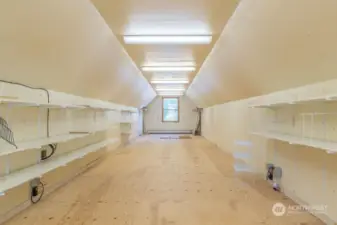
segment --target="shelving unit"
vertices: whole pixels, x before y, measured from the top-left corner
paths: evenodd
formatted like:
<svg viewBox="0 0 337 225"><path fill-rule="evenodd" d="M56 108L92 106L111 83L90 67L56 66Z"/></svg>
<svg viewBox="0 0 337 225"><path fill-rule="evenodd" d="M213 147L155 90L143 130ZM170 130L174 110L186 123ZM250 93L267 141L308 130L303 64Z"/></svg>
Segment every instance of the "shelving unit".
<svg viewBox="0 0 337 225"><path fill-rule="evenodd" d="M137 131L135 130L137 125L136 123L137 121L137 115L138 117L137 111L132 110L128 109L128 110L123 109L121 112L120 124L121 138L121 143L124 145L129 143L132 138L133 138Z"/></svg>
<svg viewBox="0 0 337 225"><path fill-rule="evenodd" d="M11 111L13 107L33 107L51 109L58 109L65 110L64 113L70 113L70 111L65 111L68 109L72 109L81 110L90 109L94 111L95 115L94 121L96 118L96 114L100 111L114 111L122 113L126 111L132 114L136 109L98 100L86 99L82 98L76 99L71 99L69 104L51 103L44 103L32 102L18 99L12 96L5 96L2 100L0 96L0 105L8 106L8 110L5 115L5 120L8 121L11 116ZM47 138L29 141L21 143L15 143L19 146L17 149L11 146L3 150L0 149L0 156L10 154L17 151L23 151L29 149L39 148L44 145L57 142L63 141L67 141L74 138L80 137L97 132L109 129L107 128L101 128L95 129L90 130L86 130L82 133L89 133L87 134L67 134L55 137L51 137ZM43 118L42 113L44 113L41 109L37 116L37 122L38 126L41 126L41 118ZM126 120L121 122L132 122L128 120ZM78 103L76 104L70 104L75 101Z"/></svg>
<svg viewBox="0 0 337 225"><path fill-rule="evenodd" d="M0 99L0 104L21 107L35 107L50 108L71 109L89 109L99 110L114 111L118 111L122 110L117 108L119 107L113 106L108 106L109 103L103 104L94 104L96 103L84 105L78 104L66 104L46 103L40 103L25 101L14 99Z"/></svg>
<svg viewBox="0 0 337 225"><path fill-rule="evenodd" d="M6 146L6 150L1 150L0 148L0 156L3 156L23 151L36 149L49 144L66 142L77 138L81 138L92 134L98 132L104 131L109 129L109 127L105 127L103 128L97 128L92 130L88 132L84 132L80 134L70 134L72 133L46 138L48 137L34 140L17 143L18 148L8 145L8 150Z"/></svg>
<svg viewBox="0 0 337 225"><path fill-rule="evenodd" d="M289 135L271 131L267 131L263 132L252 132L253 135L256 135L272 139L290 143L291 144L306 146L326 150L330 153L337 153L337 144L336 142L326 141L310 138L301 137Z"/></svg>
<svg viewBox="0 0 337 225"><path fill-rule="evenodd" d="M127 110L122 110L121 112L121 116L120 123L129 123L131 124L137 121L136 120L134 117L136 113L136 112L131 111Z"/></svg>
<svg viewBox="0 0 337 225"><path fill-rule="evenodd" d="M131 123L120 123L120 130L122 134L131 134L132 132L132 128L133 128Z"/></svg>
<svg viewBox="0 0 337 225"><path fill-rule="evenodd" d="M78 109L80 110L85 109L89 109L102 111L118 111L122 109L128 109L128 107L121 106L111 103L105 102L98 100L88 100L88 104L83 104L87 99L79 99L79 104L70 104L48 103L39 103L20 100L14 97L7 96L6 98L0 99L0 105L7 105L10 109L13 107L35 107L53 109ZM109 127L104 127L94 128L79 134L73 134L70 132L66 134L50 137L16 143L18 148L8 145L9 146L0 147L0 156L2 156L18 152L23 151L39 148L43 147L42 146L54 143L66 142L72 139L84 137L91 134L109 129ZM39 127L41 123L41 115L42 111L39 111L39 115L37 117L37 122ZM8 118L10 115L10 111L6 112Z"/></svg>
<svg viewBox="0 0 337 225"><path fill-rule="evenodd" d="M315 102L333 102L333 101L337 102L337 95L330 95L328 96L323 96L307 98L290 97L282 100L278 100L273 98L274 96L265 97L264 99L255 103L250 104L249 107L252 108L266 108L281 107L299 104L309 104Z"/></svg>
<svg viewBox="0 0 337 225"><path fill-rule="evenodd" d="M51 144L54 143L59 143L68 141L72 139L79 138L84 136L88 134L65 134L67 135L63 135L47 138L38 139L34 140L25 142L17 143L18 148L16 148L12 146L5 150L0 150L0 156L8 155L10 154L19 152L29 150L40 148L45 145Z"/></svg>
<svg viewBox="0 0 337 225"><path fill-rule="evenodd" d="M99 100L50 91L47 104L44 96L37 95L28 99L27 97L32 95L21 95L21 97L9 96L0 96L0 105L3 119L11 132L17 135L17 141L13 146L6 143L6 137L0 147L0 155L3 165L1 174L5 174L0 179L0 194L42 175L59 167L64 166L75 160L83 157L91 153L99 150L111 144L120 144L121 137L119 137L117 131L110 132L110 129L115 127L119 130L121 119L120 115L125 111L132 113L137 112L137 109ZM63 145L64 149L47 160L41 160L41 156L39 150L44 146L51 144L67 142L73 140L74 142ZM93 136L88 135L109 131L106 135L102 133ZM84 146L90 143L97 143L86 146ZM21 113L26 116L21 118ZM133 122L132 119L127 122ZM9 169L13 166L13 170ZM27 161L25 157L29 158ZM33 98L36 102L32 101Z"/></svg>
<svg viewBox="0 0 337 225"><path fill-rule="evenodd" d="M90 153L95 152L111 144L116 143L119 139L114 138L95 144L91 145L81 149L79 149L68 154L62 155L52 160L40 163L13 173L4 177L0 178L0 193L3 193L10 189L20 185L36 177L40 177L44 174L53 170L61 166L65 166L69 163L77 159L84 157Z"/></svg>
<svg viewBox="0 0 337 225"><path fill-rule="evenodd" d="M268 108L273 110L260 111L259 115L258 128L253 128L251 134L256 135L297 145L306 146L315 148L325 150L329 153L337 153L337 133L334 131L337 130L337 112L335 109L333 104L316 104L319 103L337 103L337 95L328 95L304 97L300 98L292 92L286 96L279 93L275 93L263 97L257 98L248 106L251 108Z"/></svg>

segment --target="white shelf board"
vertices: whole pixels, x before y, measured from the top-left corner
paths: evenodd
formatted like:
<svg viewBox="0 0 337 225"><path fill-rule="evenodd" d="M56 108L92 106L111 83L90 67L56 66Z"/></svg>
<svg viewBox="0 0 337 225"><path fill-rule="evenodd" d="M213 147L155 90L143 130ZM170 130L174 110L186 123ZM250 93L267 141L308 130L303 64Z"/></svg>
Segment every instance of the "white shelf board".
<svg viewBox="0 0 337 225"><path fill-rule="evenodd" d="M333 102L337 101L337 96L333 95L329 95L331 96L321 96L303 99L295 99L292 101L282 101L267 103L256 104L252 104L248 107L253 108L269 108L287 106L291 105L304 104L309 104L313 102Z"/></svg>
<svg viewBox="0 0 337 225"><path fill-rule="evenodd" d="M8 175L0 178L0 193L1 193L18 186L28 181L37 177L41 177L42 175L51 171L61 166L65 166L69 163L75 160L83 157L92 152L97 151L105 147L118 141L117 137L98 143L94 144L78 150L76 150L67 154L56 157L46 161L42 161L41 163L35 165L18 171Z"/></svg>
<svg viewBox="0 0 337 225"><path fill-rule="evenodd" d="M136 109L128 108L124 108L120 110L122 113L132 114L133 113L137 113L137 110Z"/></svg>
<svg viewBox="0 0 337 225"><path fill-rule="evenodd" d="M327 141L317 139L302 137L295 136L271 131L268 131L264 132L252 132L253 135L257 135L260 136L285 142L288 142L289 144L293 144L305 146L326 150L330 152L334 152L337 153L337 142Z"/></svg>
<svg viewBox="0 0 337 225"><path fill-rule="evenodd" d="M0 104L4 104L20 107L18 106L25 107L36 107L55 108L60 108L67 109L65 108L76 109L82 109L89 108L103 110L116 110L116 109L105 106L89 105L78 105L66 104L46 103L38 103L26 101L19 100L13 99L0 99Z"/></svg>
<svg viewBox="0 0 337 225"><path fill-rule="evenodd" d="M23 151L41 148L42 146L54 143L60 143L68 141L72 139L79 138L89 134L66 134L64 135L60 135L52 137L33 140L22 142L17 143L18 148L13 147L15 146L6 145L6 146L6 150L0 150L0 156L8 155L11 154ZM11 147L7 147L7 146L9 146Z"/></svg>
<svg viewBox="0 0 337 225"><path fill-rule="evenodd" d="M121 120L120 123L124 123L131 124L135 123L135 121L131 120Z"/></svg>
<svg viewBox="0 0 337 225"><path fill-rule="evenodd" d="M13 106L38 106L38 104L37 103L29 102L22 101L13 99L0 99L0 104L7 104Z"/></svg>
<svg viewBox="0 0 337 225"><path fill-rule="evenodd" d="M98 127L88 131L80 131L85 133L81 135L83 135L83 136L92 134L97 132L106 131L112 128L110 127L114 125L112 125L108 127ZM70 132L74 132L76 131L72 131Z"/></svg>
<svg viewBox="0 0 337 225"><path fill-rule="evenodd" d="M280 107L290 105L295 103L289 103L291 102L287 103L283 102L284 103L278 102L280 103L263 104L257 105L251 105L248 107L253 108L267 108Z"/></svg>
<svg viewBox="0 0 337 225"><path fill-rule="evenodd" d="M100 110L107 111L117 111L117 109L111 107L100 105L80 105L84 108L87 108Z"/></svg>
<svg viewBox="0 0 337 225"><path fill-rule="evenodd" d="M38 107L54 108L71 109L83 109L84 107L77 105L62 104L46 103L39 103Z"/></svg>
<svg viewBox="0 0 337 225"><path fill-rule="evenodd" d="M31 150L35 149L40 148L45 145L56 143L59 143L66 142L73 139L85 137L85 136L90 135L94 133L99 132L110 129L112 127L99 127L87 132L88 133L74 134L69 134L59 135L47 138L41 138L39 139L22 142L17 143L18 148L14 148L16 147L10 145L6 145L6 150L1 150L0 148L0 156L2 156L12 154L23 151Z"/></svg>

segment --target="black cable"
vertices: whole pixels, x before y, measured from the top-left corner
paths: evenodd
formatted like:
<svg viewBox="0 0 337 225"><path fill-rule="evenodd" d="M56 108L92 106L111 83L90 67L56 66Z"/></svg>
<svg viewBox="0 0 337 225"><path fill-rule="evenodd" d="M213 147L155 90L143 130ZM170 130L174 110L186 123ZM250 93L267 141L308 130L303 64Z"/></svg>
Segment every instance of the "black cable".
<svg viewBox="0 0 337 225"><path fill-rule="evenodd" d="M200 135L201 131L200 132L201 126L201 109L199 108L195 109L197 110L197 123L196 128L194 134L195 135Z"/></svg>
<svg viewBox="0 0 337 225"><path fill-rule="evenodd" d="M47 95L47 100L49 104L50 102L50 95L49 91L45 88L32 87L21 83L11 81L7 81L3 80L0 79L0 82L16 85L22 86L28 88L36 90L41 90L45 91ZM47 137L50 137L50 133L49 129L50 125L49 116L50 118L50 110L51 109L47 108Z"/></svg>
<svg viewBox="0 0 337 225"><path fill-rule="evenodd" d="M202 114L201 116L202 112L200 110L199 112L199 118L198 131L198 135L201 135L201 126Z"/></svg>
<svg viewBox="0 0 337 225"><path fill-rule="evenodd" d="M38 203L41 199L44 193L44 184L40 181L38 186L32 188L35 188L36 188L37 193L36 193L37 195L33 196L33 189L32 189L31 194L31 202L34 204ZM34 197L38 195L39 193L40 195L38 198L39 199L34 200ZM40 194L38 189L40 185L41 189L41 191Z"/></svg>
<svg viewBox="0 0 337 225"><path fill-rule="evenodd" d="M197 110L197 122L196 127L194 133L194 135L197 135L197 132L199 124L199 114Z"/></svg>
<svg viewBox="0 0 337 225"><path fill-rule="evenodd" d="M51 147L52 151L48 156L41 158L41 160L45 160L49 158L53 155L54 155L55 152L57 148L57 144L48 144L50 145L47 145Z"/></svg>

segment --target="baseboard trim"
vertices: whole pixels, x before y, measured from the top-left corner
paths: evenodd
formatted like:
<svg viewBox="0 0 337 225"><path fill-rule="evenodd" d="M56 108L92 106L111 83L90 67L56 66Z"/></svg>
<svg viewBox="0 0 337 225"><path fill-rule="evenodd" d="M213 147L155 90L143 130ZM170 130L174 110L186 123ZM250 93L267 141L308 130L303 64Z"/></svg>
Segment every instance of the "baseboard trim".
<svg viewBox="0 0 337 225"><path fill-rule="evenodd" d="M193 130L149 130L148 129L147 134L193 134Z"/></svg>

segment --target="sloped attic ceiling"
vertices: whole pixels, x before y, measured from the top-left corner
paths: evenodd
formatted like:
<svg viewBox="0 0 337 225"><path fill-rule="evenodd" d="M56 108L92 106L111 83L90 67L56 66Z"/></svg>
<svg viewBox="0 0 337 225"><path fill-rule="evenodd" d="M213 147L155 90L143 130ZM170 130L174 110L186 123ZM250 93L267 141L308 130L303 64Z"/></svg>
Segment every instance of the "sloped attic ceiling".
<svg viewBox="0 0 337 225"><path fill-rule="evenodd" d="M205 107L230 101L246 98L326 80L337 78L337 0L331 0L252 0L242 0L235 12L229 21L215 46L203 65L187 92L188 96L200 106Z"/></svg>
<svg viewBox="0 0 337 225"><path fill-rule="evenodd" d="M35 0L26 1L18 0L2 0L0 4L0 79L19 82L34 86L39 86L55 90L114 102L135 107L145 105L154 98L155 92L140 72L91 2L86 0L59 0L55 1Z"/></svg>
<svg viewBox="0 0 337 225"><path fill-rule="evenodd" d="M134 61L139 68L145 65L155 62L192 62L196 67L196 71L182 72L156 72L142 71L148 81L159 79L186 79L191 81L207 56L221 33L225 25L235 9L239 0L113 0L91 0ZM202 45L184 44L179 45L171 44L139 44L141 45L126 44L123 39L124 35L211 35L212 39L211 43ZM185 87L189 86L186 83Z"/></svg>

